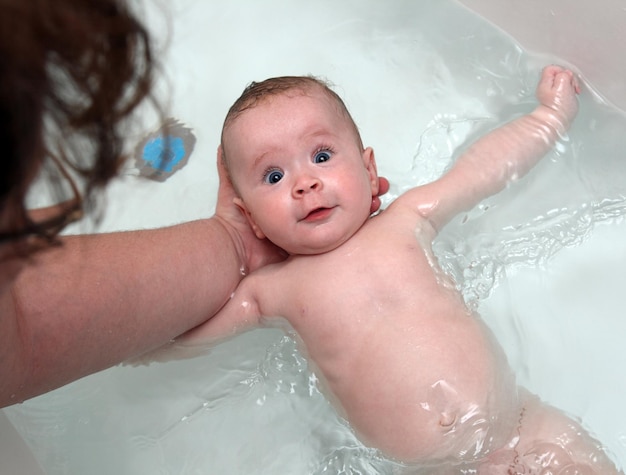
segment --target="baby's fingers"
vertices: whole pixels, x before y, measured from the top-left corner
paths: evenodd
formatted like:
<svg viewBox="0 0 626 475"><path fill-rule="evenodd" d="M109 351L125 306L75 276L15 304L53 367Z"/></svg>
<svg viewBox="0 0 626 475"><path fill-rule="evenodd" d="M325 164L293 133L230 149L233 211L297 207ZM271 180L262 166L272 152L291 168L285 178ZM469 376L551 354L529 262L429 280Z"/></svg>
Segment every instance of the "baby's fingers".
<svg viewBox="0 0 626 475"><path fill-rule="evenodd" d="M570 70L565 70L565 69L555 75L554 84L557 90L562 91L566 89L572 89L576 94L580 94L580 86L575 74Z"/></svg>
<svg viewBox="0 0 626 475"><path fill-rule="evenodd" d="M566 130L578 111L578 101L576 96L580 91L580 86L575 74L570 70L555 65L544 67L537 89L537 97L541 105L547 107L554 121L559 124L559 129Z"/></svg>
<svg viewBox="0 0 626 475"><path fill-rule="evenodd" d="M580 85L576 76L571 70L563 68L557 65L551 65L544 68L538 87L538 91L548 91L552 90L559 91L563 91L571 88L576 94L580 94Z"/></svg>
<svg viewBox="0 0 626 475"><path fill-rule="evenodd" d="M580 83L576 74L570 71L570 82L576 93L576 94L580 94L581 92L581 88Z"/></svg>

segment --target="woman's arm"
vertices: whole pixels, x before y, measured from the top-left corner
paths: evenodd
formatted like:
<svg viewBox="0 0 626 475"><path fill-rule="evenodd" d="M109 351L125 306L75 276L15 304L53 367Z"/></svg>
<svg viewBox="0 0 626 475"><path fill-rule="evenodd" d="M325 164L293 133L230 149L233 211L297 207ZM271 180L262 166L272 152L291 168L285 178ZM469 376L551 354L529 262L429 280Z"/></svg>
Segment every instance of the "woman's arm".
<svg viewBox="0 0 626 475"><path fill-rule="evenodd" d="M108 367L158 346L206 320L220 309L240 281L242 262L228 231L219 217L161 229L64 238L62 246L50 248L37 254L21 273L12 289L0 301L0 406L9 405L53 389L81 377Z"/></svg>
<svg viewBox="0 0 626 475"><path fill-rule="evenodd" d="M216 214L212 218L160 229L79 236L61 238L62 245L44 249L30 257L25 265L17 258L12 259L23 268L15 282L0 297L0 408L56 388L88 374L98 371L155 348L211 318L226 302L243 277L243 273L283 259L281 251L266 241L259 241L251 231L247 222L233 202L234 192L218 161L220 185ZM11 264L3 260L4 271Z"/></svg>

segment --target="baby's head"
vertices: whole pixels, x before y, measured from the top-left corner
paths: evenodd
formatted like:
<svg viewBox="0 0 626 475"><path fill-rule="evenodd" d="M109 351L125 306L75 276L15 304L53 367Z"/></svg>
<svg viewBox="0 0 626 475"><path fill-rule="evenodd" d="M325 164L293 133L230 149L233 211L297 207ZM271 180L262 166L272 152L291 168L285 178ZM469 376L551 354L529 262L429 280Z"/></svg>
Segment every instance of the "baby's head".
<svg viewBox="0 0 626 475"><path fill-rule="evenodd" d="M316 254L329 251L341 245L355 233L368 218L372 197L378 192L378 181L372 148L364 149L358 130L342 100L323 81L310 77L278 77L251 84L229 110L222 131L222 148L224 161L238 196L236 201L248 218L258 238L267 238L291 254Z"/></svg>
<svg viewBox="0 0 626 475"><path fill-rule="evenodd" d="M241 113L256 106L266 100L279 95L293 96L320 93L326 96L337 108L338 112L342 114L352 127L355 136L362 148L361 138L358 129L345 104L339 95L333 91L328 83L321 79L313 76L281 76L267 79L261 82L253 82L246 87L241 95L230 108L224 121L222 134L228 127Z"/></svg>

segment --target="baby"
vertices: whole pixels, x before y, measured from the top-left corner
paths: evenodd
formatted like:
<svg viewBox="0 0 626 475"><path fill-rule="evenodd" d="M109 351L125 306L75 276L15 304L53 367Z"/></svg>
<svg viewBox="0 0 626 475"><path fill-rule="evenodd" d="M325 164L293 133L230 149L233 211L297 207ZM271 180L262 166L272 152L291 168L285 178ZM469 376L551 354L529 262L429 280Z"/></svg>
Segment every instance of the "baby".
<svg viewBox="0 0 626 475"><path fill-rule="evenodd" d="M501 350L479 319L474 318L449 280L439 269L430 247L434 237L449 220L526 173L566 131L577 112L578 84L573 72L553 65L544 69L536 93L540 104L529 114L496 129L472 145L442 178L404 193L384 211L370 218L370 205L379 188L373 149L363 147L358 130L342 100L322 82L310 77L279 77L250 85L227 113L222 134L222 157L238 196L235 200L260 240L267 238L290 255L285 261L264 267L245 278L217 316L177 340L180 346L200 345L258 325L268 317L283 317L293 327L330 396L365 444L380 449L385 456L408 463L431 464L471 464L481 473L618 473L595 443L577 424L517 387Z"/></svg>

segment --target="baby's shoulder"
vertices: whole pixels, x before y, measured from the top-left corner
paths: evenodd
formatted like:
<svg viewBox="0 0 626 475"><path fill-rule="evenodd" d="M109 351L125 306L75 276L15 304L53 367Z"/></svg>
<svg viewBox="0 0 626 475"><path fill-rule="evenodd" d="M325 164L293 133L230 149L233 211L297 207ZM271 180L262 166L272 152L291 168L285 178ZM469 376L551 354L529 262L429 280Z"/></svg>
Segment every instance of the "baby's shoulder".
<svg viewBox="0 0 626 475"><path fill-rule="evenodd" d="M417 228L426 231L430 228L434 234L437 234L429 218L430 212L432 207L432 203L425 199L420 201L419 197L411 190L399 197L385 209L371 219L369 224L382 228L401 230L405 228L413 234Z"/></svg>
<svg viewBox="0 0 626 475"><path fill-rule="evenodd" d="M434 237L438 232L436 224L442 203L446 201L444 190L441 189L440 180L428 184L412 188L402 194L387 207L380 215L387 222L382 225L401 226L405 226L413 231L419 229L421 233L426 233Z"/></svg>

